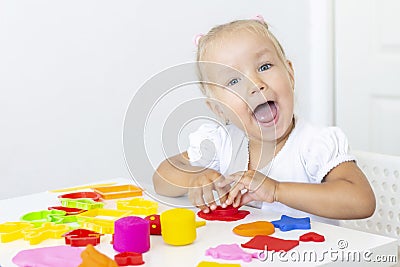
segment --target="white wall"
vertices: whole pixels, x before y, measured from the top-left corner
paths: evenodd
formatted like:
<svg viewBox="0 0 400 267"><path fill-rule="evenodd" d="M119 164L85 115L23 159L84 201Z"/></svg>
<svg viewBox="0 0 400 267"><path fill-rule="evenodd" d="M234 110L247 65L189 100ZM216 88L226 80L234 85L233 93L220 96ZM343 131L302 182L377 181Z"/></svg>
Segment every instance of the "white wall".
<svg viewBox="0 0 400 267"><path fill-rule="evenodd" d="M318 122L329 122L329 118L314 118L310 115L317 111L328 114L325 106L310 106L313 82L310 70L321 64L311 53L310 42L318 37L318 30L311 28L310 7L314 0L248 1L216 1L212 0L198 1L127 1L57 1L49 0L26 1L1 0L0 8L0 199L44 190L117 177L129 177L124 161L122 147L122 127L125 110L135 92L149 77L170 66L193 60L195 48L191 41L194 34L207 31L211 26L235 19L248 18L261 13L270 24L271 28L285 48L288 56L293 61L296 75L296 90L298 94L298 105L306 117ZM323 46L317 53L326 53Z"/></svg>

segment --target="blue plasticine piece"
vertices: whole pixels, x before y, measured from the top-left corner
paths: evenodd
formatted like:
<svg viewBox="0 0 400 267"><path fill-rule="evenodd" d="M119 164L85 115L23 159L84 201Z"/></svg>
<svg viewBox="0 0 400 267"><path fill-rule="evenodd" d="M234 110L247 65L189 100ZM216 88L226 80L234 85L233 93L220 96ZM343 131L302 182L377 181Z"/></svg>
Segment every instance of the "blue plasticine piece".
<svg viewBox="0 0 400 267"><path fill-rule="evenodd" d="M272 221L271 223L275 226L273 227L278 228L282 231L287 231L299 229L305 230L307 229L311 229L310 219L309 217L299 218L294 218L286 215L282 215L280 220Z"/></svg>

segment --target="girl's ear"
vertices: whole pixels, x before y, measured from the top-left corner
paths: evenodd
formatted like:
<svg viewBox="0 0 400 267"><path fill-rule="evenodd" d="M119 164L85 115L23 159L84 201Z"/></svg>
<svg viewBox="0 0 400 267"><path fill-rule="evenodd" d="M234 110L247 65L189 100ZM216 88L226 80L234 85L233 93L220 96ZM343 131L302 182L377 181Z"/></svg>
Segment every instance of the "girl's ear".
<svg viewBox="0 0 400 267"><path fill-rule="evenodd" d="M295 82L294 75L294 70L292 62L290 60L286 60L287 69L289 74L289 75L292 85L293 91L294 89Z"/></svg>
<svg viewBox="0 0 400 267"><path fill-rule="evenodd" d="M206 101L207 106L210 108L213 113L217 115L217 116L225 121L226 121L226 118L224 114L223 110L221 106L216 100L210 99L208 98Z"/></svg>

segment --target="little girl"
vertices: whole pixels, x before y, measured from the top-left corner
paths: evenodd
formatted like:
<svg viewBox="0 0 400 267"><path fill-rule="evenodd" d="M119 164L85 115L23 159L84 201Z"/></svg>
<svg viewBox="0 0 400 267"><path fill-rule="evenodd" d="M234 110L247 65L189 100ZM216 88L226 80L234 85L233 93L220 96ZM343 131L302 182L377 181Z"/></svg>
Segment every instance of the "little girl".
<svg viewBox="0 0 400 267"><path fill-rule="evenodd" d="M160 164L153 177L154 186L157 193L168 196L180 196L187 193L191 202L205 212L216 209L215 190L222 207L232 204L236 207L254 201L263 201L263 209L294 216L315 215L314 218L322 220L319 216L334 219L357 219L371 216L375 209L375 196L366 178L356 164L354 156L349 154L347 139L343 132L337 127L318 128L310 125L294 114L294 72L292 64L286 57L281 45L270 31L266 23L259 17L256 19L235 21L215 27L198 39L197 57L199 78L202 91L207 97L207 104L218 117L227 122L226 126L210 124L205 124L189 136L190 146L186 152L169 158Z"/></svg>

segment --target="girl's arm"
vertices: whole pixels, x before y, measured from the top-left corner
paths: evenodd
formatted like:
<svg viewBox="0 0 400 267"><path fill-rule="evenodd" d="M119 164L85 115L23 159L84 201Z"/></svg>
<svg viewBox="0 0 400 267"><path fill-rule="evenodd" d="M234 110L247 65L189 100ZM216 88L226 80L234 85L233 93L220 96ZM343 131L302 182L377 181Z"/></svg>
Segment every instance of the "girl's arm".
<svg viewBox="0 0 400 267"><path fill-rule="evenodd" d="M184 153L171 157L163 161L157 169L153 176L154 189L158 194L171 197L181 196L187 193L189 198L193 204L201 209L205 212L209 212L209 208L214 209L217 207L215 201L213 190L217 191L221 203L225 203L230 186L218 187L213 184L221 181L225 178L220 173L212 169L201 167L192 166L189 162L187 152ZM240 203L240 194L233 200L238 204Z"/></svg>
<svg viewBox="0 0 400 267"><path fill-rule="evenodd" d="M226 179L237 182L229 194L226 204L231 204L235 196L240 190L245 189L249 191L242 196L241 205L253 200L259 200L267 202L272 202L277 201L290 207L323 217L337 219L357 219L369 217L374 213L376 204L374 194L365 176L354 162L344 162L333 169L326 175L322 183L318 184L287 182L279 182L267 177L259 172L252 170L231 175ZM219 185L223 186L228 182L226 181Z"/></svg>
<svg viewBox="0 0 400 267"><path fill-rule="evenodd" d="M374 213L376 205L374 194L367 179L363 173L358 167L355 162L344 162L333 169L327 174L321 184L312 184L284 182L278 184L275 194L276 200L284 204L293 208L324 217L338 219L357 219L369 217Z"/></svg>

